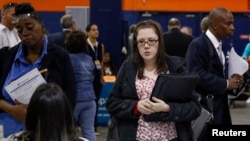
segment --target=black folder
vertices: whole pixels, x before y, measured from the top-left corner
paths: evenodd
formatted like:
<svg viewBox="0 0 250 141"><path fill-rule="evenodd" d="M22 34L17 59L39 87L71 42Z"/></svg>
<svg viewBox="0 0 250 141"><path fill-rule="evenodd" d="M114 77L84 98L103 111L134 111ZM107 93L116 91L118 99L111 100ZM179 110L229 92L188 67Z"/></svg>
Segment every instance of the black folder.
<svg viewBox="0 0 250 141"><path fill-rule="evenodd" d="M163 100L166 102L182 102L189 101L197 83L199 78L199 75L195 74L184 73L180 73L176 74L160 74L157 79L154 87L152 91L151 99L153 96Z"/></svg>

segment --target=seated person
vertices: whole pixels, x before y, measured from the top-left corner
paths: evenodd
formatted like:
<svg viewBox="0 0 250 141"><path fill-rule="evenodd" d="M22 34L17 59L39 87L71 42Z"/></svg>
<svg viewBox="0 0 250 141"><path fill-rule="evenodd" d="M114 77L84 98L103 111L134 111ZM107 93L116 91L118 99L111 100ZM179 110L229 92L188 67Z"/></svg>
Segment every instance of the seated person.
<svg viewBox="0 0 250 141"><path fill-rule="evenodd" d="M105 52L103 58L102 64L103 70L102 68L103 72L102 72L104 76L109 75L116 75L117 71L116 65L114 63L111 58L111 56L109 52Z"/></svg>
<svg viewBox="0 0 250 141"><path fill-rule="evenodd" d="M38 87L35 91L31 98L30 102L27 109L27 113L25 121L25 130L9 136L6 140L25 141L80 141L78 140L88 141L85 139L77 136L76 128L74 125L74 120L71 106L69 101L60 86L55 83L46 83L48 84L43 84Z"/></svg>
<svg viewBox="0 0 250 141"><path fill-rule="evenodd" d="M102 73L103 79L105 83L108 82L115 82L116 78L117 70L117 68L115 64L112 60L111 56L109 52L105 52L103 57L102 64Z"/></svg>

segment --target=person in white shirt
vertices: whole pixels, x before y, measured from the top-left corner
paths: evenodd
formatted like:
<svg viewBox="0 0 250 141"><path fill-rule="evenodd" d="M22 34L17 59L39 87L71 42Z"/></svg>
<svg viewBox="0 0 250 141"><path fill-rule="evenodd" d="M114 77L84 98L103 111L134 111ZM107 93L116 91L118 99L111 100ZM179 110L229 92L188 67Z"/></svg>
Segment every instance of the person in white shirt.
<svg viewBox="0 0 250 141"><path fill-rule="evenodd" d="M20 39L18 35L17 31L13 22L15 13L15 6L18 4L16 3L11 2L4 5L3 6L1 11L1 15L2 19L0 25L0 48L7 46L12 47L16 45L20 42Z"/></svg>

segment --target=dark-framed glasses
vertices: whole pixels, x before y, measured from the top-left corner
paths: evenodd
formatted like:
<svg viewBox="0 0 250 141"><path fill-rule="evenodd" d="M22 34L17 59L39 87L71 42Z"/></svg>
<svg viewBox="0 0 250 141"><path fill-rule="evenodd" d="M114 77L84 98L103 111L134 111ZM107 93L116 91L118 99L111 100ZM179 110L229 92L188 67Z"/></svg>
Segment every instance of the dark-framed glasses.
<svg viewBox="0 0 250 141"><path fill-rule="evenodd" d="M158 40L156 39L148 39L150 40L145 41L147 40L138 40L137 43L138 46L145 46L146 42L149 46L151 46L158 42Z"/></svg>

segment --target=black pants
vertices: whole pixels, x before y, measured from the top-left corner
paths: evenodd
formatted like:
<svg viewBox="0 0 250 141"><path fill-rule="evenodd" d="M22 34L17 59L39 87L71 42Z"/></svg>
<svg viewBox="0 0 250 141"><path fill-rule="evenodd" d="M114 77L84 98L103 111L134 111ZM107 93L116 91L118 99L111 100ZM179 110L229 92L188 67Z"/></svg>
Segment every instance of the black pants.
<svg viewBox="0 0 250 141"><path fill-rule="evenodd" d="M97 116L98 114L98 102L100 97L102 86L102 84L100 80L100 76L96 76L93 82L94 92L95 90L96 102L96 106L97 104L96 109L95 121L94 128L95 126L95 131L97 131L97 126L98 122L97 124L98 120Z"/></svg>

